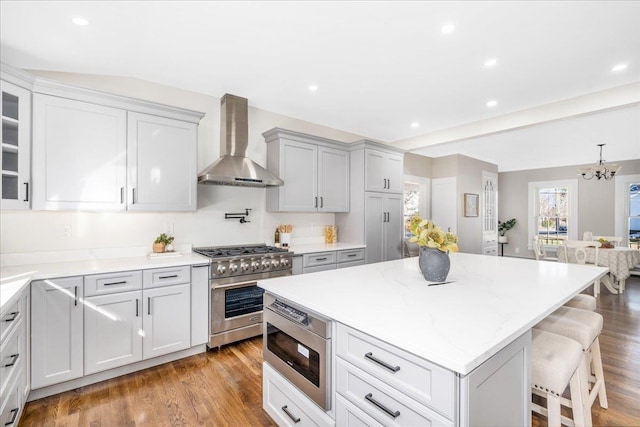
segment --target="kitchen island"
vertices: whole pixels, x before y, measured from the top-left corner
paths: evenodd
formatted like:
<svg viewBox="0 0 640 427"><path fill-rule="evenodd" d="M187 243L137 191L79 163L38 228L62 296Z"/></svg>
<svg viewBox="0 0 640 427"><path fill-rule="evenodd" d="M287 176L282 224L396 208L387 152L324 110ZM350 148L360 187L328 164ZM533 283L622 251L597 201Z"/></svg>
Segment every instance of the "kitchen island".
<svg viewBox="0 0 640 427"><path fill-rule="evenodd" d="M460 253L451 255L451 270L445 284L430 287L419 272L417 257L332 271L267 280L258 284L269 293L333 320L335 324L332 361L334 401L350 400L338 390L344 381L339 375L348 358L336 357L344 343L339 340L362 334L373 341L380 350L388 353L394 349L431 367L432 371L440 369L455 376L452 401L444 407L435 407L426 401L426 408L435 412L436 425L473 425L479 416L498 421L504 419L497 413L479 414L473 407L472 375L493 363L498 363L491 373L496 373L519 353L522 367L513 366L503 373L504 378L497 377L496 389L488 388L494 395L481 397L476 403L490 409L489 401L498 410L506 405L509 392L516 391L523 404L515 415L519 417L517 424L528 424L529 375L528 364L529 331L534 325L607 272L605 268L511 258L493 257ZM337 420L342 416L331 409L327 414ZM434 397L438 390L423 390ZM513 417L512 408L503 408ZM377 421L385 423L384 413Z"/></svg>

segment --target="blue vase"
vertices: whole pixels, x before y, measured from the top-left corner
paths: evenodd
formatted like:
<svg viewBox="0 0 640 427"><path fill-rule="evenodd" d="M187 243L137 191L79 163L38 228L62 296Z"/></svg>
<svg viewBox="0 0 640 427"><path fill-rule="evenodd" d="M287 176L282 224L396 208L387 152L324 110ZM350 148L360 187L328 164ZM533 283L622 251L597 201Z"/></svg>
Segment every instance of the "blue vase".
<svg viewBox="0 0 640 427"><path fill-rule="evenodd" d="M419 260L419 267L425 279L432 282L440 282L445 281L450 269L450 259L448 253L440 251L439 249L426 247L420 247Z"/></svg>

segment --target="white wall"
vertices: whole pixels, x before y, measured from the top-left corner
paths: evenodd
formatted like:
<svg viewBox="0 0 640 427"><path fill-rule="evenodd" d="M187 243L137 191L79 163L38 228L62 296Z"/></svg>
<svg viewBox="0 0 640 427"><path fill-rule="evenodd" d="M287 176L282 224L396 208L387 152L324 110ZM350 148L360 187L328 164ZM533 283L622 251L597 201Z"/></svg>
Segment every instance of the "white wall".
<svg viewBox="0 0 640 427"><path fill-rule="evenodd" d="M165 229L165 224L173 224L176 244L190 243L194 246L273 242L273 233L277 225L283 223L294 224L293 242L323 238L323 226L334 223L334 214L303 214L269 213L265 210L266 194L265 189L198 185L198 210L192 213L115 213L24 211L3 211L0 216L0 253L9 253L137 246L151 245L154 238ZM204 112L198 131L198 171L203 169L219 157L220 141L220 98L182 90L132 78L35 71L40 76L84 87ZM266 167L266 145L261 133L276 126L346 142L361 140L363 136L348 133L249 107L249 139L248 156ZM242 212L246 208L252 209L249 219L251 223L241 224L236 220L224 220L224 212ZM72 226L72 236L63 238L63 226Z"/></svg>

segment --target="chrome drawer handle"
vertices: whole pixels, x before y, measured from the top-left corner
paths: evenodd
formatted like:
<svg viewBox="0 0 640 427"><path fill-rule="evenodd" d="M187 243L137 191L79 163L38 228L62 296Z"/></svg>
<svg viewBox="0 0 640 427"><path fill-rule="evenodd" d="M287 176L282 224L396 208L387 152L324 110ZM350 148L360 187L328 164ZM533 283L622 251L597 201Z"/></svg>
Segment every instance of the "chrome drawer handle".
<svg viewBox="0 0 640 427"><path fill-rule="evenodd" d="M19 408L15 408L11 410L10 413L12 413L12 417L8 422L3 425L8 426L13 425L16 420L19 410Z"/></svg>
<svg viewBox="0 0 640 427"><path fill-rule="evenodd" d="M281 408L289 418L295 423L297 423L301 421L301 419L300 418L293 415L288 409L288 405L285 405Z"/></svg>
<svg viewBox="0 0 640 427"><path fill-rule="evenodd" d="M393 411L388 408L381 403L377 401L372 397L372 393L370 393L365 396L365 399L371 403L375 406L383 411L387 414L394 419L400 416L400 411Z"/></svg>
<svg viewBox="0 0 640 427"><path fill-rule="evenodd" d="M322 261L327 260L327 257L324 257L320 258L316 258L316 261Z"/></svg>
<svg viewBox="0 0 640 427"><path fill-rule="evenodd" d="M163 279L176 278L179 276L177 275L170 275L168 276L159 276L159 279Z"/></svg>
<svg viewBox="0 0 640 427"><path fill-rule="evenodd" d="M5 320L5 322L11 322L15 320L18 316L19 315L19 311L15 311L17 312L12 312L8 314L13 317L7 317Z"/></svg>
<svg viewBox="0 0 640 427"><path fill-rule="evenodd" d="M2 366L4 367L10 367L16 364L17 361L19 357L19 354L13 354L9 356L13 360L9 363Z"/></svg>
<svg viewBox="0 0 640 427"><path fill-rule="evenodd" d="M354 253L355 254L348 254L347 257L354 257L358 255Z"/></svg>
<svg viewBox="0 0 640 427"><path fill-rule="evenodd" d="M122 284L126 284L128 282L126 281L121 281L117 282L105 283L104 286L118 285Z"/></svg>
<svg viewBox="0 0 640 427"><path fill-rule="evenodd" d="M364 354L364 357L376 363L394 373L398 372L400 370L400 366L393 366L373 356L372 352L371 352Z"/></svg>

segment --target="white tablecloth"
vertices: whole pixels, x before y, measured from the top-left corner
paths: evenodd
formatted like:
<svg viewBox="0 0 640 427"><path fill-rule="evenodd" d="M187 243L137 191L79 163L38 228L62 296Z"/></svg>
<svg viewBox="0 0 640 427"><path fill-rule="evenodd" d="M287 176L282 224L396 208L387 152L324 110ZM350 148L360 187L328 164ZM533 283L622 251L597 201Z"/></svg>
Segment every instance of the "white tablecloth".
<svg viewBox="0 0 640 427"><path fill-rule="evenodd" d="M598 265L608 267L616 280L626 280L630 275L630 271L636 266L640 265L640 250L623 247L610 248L612 249L598 248ZM595 257L595 248L585 248L587 256L586 263L594 263ZM569 262L576 263L575 248L568 248ZM559 248L558 253L558 262L567 262L564 249Z"/></svg>

